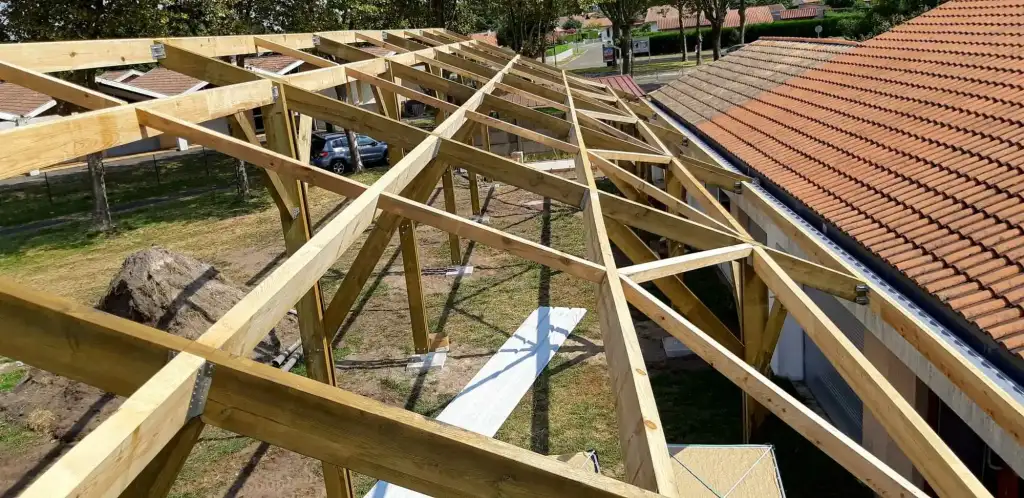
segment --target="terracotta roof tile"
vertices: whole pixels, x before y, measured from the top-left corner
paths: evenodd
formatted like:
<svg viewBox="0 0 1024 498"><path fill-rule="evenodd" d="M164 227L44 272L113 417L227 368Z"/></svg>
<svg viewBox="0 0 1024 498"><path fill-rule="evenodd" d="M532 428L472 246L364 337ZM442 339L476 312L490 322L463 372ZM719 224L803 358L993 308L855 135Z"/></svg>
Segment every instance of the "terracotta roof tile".
<svg viewBox="0 0 1024 498"><path fill-rule="evenodd" d="M614 75L612 76L608 76L593 78L598 81L615 89L620 90L639 98L644 96L647 94L638 85L630 75Z"/></svg>
<svg viewBox="0 0 1024 498"><path fill-rule="evenodd" d="M862 43L830 43L820 40L761 39L712 64L704 65L651 94L653 98L847 233L1019 355L1024 356L1024 264L1024 4L1019 0L952 0L884 34Z"/></svg>

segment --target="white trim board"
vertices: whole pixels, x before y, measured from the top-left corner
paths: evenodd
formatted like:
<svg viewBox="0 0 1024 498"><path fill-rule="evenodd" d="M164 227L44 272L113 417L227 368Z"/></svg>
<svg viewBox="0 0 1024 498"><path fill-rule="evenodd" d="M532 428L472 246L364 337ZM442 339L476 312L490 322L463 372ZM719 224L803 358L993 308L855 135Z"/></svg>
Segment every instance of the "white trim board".
<svg viewBox="0 0 1024 498"><path fill-rule="evenodd" d="M446 408L442 411L437 420L490 437L495 434L553 357L562 344L586 313L586 309L541 307L534 311ZM379 480L364 498L411 498L428 496Z"/></svg>

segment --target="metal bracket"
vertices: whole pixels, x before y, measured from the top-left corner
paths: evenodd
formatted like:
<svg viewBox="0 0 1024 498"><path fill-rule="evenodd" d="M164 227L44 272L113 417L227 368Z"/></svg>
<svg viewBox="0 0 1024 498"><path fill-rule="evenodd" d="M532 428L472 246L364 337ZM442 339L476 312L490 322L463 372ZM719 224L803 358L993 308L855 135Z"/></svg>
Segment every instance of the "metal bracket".
<svg viewBox="0 0 1024 498"><path fill-rule="evenodd" d="M150 46L151 55L153 59L160 60L166 58L166 50L164 44L160 43L155 43Z"/></svg>
<svg viewBox="0 0 1024 498"><path fill-rule="evenodd" d="M586 210L590 202L590 192L589 188L584 189L584 194L581 200L581 203L579 207L581 211Z"/></svg>
<svg viewBox="0 0 1024 498"><path fill-rule="evenodd" d="M318 35L313 35L312 38L312 42L314 46L319 46L321 43L321 37Z"/></svg>
<svg viewBox="0 0 1024 498"><path fill-rule="evenodd" d="M385 41L388 39L388 33L385 31L381 31L381 38L384 42Z"/></svg>
<svg viewBox="0 0 1024 498"><path fill-rule="evenodd" d="M857 304L863 305L867 305L869 300L868 295L869 287L865 284L857 284L855 290L856 291L855 302Z"/></svg>
<svg viewBox="0 0 1024 498"><path fill-rule="evenodd" d="M274 85L273 87L272 85L272 101L275 103L279 100L280 96L280 91L278 86Z"/></svg>
<svg viewBox="0 0 1024 498"><path fill-rule="evenodd" d="M737 194L741 194L743 193L742 182L736 181L734 184L733 189L733 193Z"/></svg>
<svg viewBox="0 0 1024 498"><path fill-rule="evenodd" d="M214 364L206 360L198 372L191 396L187 415L187 419L191 419L202 414L204 410L212 380L212 375L214 368Z"/></svg>

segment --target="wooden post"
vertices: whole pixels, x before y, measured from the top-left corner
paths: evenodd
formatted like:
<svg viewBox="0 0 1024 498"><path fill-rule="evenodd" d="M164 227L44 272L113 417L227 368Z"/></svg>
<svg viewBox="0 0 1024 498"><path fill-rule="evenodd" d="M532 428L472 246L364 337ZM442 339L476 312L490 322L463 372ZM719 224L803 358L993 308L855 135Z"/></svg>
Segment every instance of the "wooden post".
<svg viewBox="0 0 1024 498"><path fill-rule="evenodd" d="M399 227L402 254L413 335L415 353L426 353L430 348L426 317L426 313L423 296L422 276L417 239L413 222L404 219Z"/></svg>
<svg viewBox="0 0 1024 498"><path fill-rule="evenodd" d="M742 330L744 345L744 360L756 368L755 364L763 346L764 336L764 330L768 317L768 292L764 282L760 279L751 266L744 264L740 273L742 277L742 297L740 315L742 319ZM743 441L748 445L751 441L751 436L756 428L756 419L762 419L757 413L763 410L750 394L743 393Z"/></svg>
<svg viewBox="0 0 1024 498"><path fill-rule="evenodd" d="M319 281L299 300L297 307L304 358L309 378L331 385L335 385L335 372L329 339L324 332L323 324L324 306ZM281 177L275 173L267 172L270 177L279 176L280 182L270 182L271 194L282 197L290 197L298 202L296 208L280 212L284 234L286 251L290 256L300 249L312 236L306 185L292 178ZM274 151L293 158L297 157L290 113L283 88L279 88L277 101L262 108L268 148ZM328 497L352 497L351 478L348 470L324 462L323 471Z"/></svg>
<svg viewBox="0 0 1024 498"><path fill-rule="evenodd" d="M443 188L445 207L447 212L457 215L457 211L452 168L447 168L442 177ZM453 233L449 233L448 235L452 265L458 265L462 262L459 236Z"/></svg>
<svg viewBox="0 0 1024 498"><path fill-rule="evenodd" d="M93 222L96 229L106 232L112 229L112 223L105 183L105 170L101 151L87 155L87 163L90 176L94 201ZM159 183L159 174L156 175Z"/></svg>

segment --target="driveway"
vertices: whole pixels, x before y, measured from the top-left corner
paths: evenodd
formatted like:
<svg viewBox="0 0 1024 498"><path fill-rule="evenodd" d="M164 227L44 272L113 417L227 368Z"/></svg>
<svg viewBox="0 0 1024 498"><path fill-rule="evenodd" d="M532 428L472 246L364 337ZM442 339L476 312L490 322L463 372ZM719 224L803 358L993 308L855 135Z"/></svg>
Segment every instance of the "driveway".
<svg viewBox="0 0 1024 498"><path fill-rule="evenodd" d="M602 55L602 43L590 43L581 46L584 51L581 55L576 56L575 58L563 63L559 63L558 67L562 69L578 69L600 67L604 66Z"/></svg>

